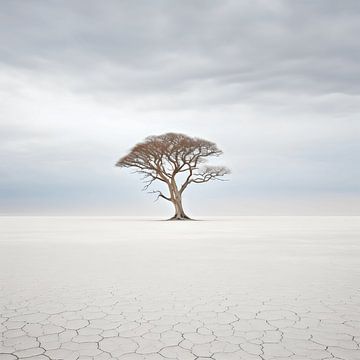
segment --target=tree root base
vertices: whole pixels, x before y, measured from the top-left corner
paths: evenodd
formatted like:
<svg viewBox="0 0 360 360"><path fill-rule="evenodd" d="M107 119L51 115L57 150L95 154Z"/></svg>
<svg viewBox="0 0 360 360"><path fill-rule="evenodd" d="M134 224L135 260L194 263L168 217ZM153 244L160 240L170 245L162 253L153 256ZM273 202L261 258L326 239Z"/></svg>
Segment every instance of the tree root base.
<svg viewBox="0 0 360 360"><path fill-rule="evenodd" d="M168 221L179 221L194 220L186 216L181 217L177 216L173 216L172 218L168 219Z"/></svg>

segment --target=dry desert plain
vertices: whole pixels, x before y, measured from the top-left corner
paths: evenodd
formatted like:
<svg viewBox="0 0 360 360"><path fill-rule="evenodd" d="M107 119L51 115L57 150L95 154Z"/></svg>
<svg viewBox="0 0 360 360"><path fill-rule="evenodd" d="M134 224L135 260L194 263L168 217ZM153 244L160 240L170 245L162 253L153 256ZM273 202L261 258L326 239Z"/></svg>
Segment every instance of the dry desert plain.
<svg viewBox="0 0 360 360"><path fill-rule="evenodd" d="M261 360L339 359L348 360L360 359L360 217L223 217L184 222L169 222L143 218L103 217L3 217L0 221L0 360L25 359L44 360L53 359L106 360L115 359L130 360L201 359L228 360L232 359Z"/></svg>

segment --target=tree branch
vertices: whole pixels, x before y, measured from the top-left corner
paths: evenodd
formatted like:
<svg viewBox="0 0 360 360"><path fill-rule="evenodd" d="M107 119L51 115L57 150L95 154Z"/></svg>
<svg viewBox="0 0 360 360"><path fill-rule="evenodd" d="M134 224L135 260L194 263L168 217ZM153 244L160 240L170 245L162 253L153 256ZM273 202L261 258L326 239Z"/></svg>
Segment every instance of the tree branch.
<svg viewBox="0 0 360 360"><path fill-rule="evenodd" d="M160 197L171 202L171 198L168 197L164 195L161 191L157 190L156 192L155 190L148 193L152 193L156 194L157 193L158 195L156 199L153 201L158 201L158 200Z"/></svg>

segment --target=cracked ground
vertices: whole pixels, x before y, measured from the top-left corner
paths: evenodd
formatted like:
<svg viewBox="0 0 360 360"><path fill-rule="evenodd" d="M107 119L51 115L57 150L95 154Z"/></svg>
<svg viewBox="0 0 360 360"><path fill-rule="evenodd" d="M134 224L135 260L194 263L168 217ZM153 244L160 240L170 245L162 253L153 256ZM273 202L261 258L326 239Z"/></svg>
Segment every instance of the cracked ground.
<svg viewBox="0 0 360 360"><path fill-rule="evenodd" d="M333 359L351 360L360 358L360 224L359 217L252 217L222 218L190 222L169 222L106 217L1 217L0 223L0 360L24 359L33 360L61 359L100 360L120 359L125 360L204 359L225 360L240 359L257 360L288 359L292 360L311 359L318 360Z"/></svg>

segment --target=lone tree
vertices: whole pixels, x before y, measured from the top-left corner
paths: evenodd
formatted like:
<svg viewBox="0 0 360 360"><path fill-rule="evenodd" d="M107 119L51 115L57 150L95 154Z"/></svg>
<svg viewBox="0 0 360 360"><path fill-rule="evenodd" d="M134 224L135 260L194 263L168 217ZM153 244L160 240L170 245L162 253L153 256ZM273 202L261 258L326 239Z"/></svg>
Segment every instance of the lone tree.
<svg viewBox="0 0 360 360"><path fill-rule="evenodd" d="M128 154L120 159L116 164L116 166L127 168L134 168L136 173L142 174L145 185L143 190L148 190L150 186L156 181L163 183L169 192L166 196L162 191L158 190L148 192L157 194L156 200L162 198L172 203L175 208L175 214L170 220L180 220L191 219L184 213L182 202L182 195L185 190L191 184L198 184L205 183L212 180L222 180L221 177L231 172L228 168L221 166L212 166L204 165L208 157L213 156L217 157L222 154L215 143L205 140L197 138L193 138L183 134L173 133L168 133L158 136L148 136L145 141L134 146Z"/></svg>

